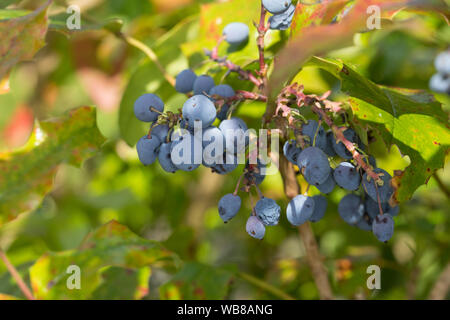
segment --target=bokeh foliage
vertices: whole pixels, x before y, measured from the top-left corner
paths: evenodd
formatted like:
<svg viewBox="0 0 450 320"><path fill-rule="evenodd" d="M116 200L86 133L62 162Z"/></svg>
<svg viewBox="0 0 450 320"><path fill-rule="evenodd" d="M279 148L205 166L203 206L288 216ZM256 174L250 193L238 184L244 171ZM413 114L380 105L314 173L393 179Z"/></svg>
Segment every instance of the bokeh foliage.
<svg viewBox="0 0 450 320"><path fill-rule="evenodd" d="M111 32L111 21L121 21L122 32L138 39L153 49L169 73L173 75L189 66L200 74L208 72L216 80L240 89L252 89L248 84L206 60L202 49L212 47L226 23L237 20L250 24L258 19L259 1L199 1L187 0L161 1L87 1L82 8L82 31L68 32L65 28L67 2L55 0L47 10L49 30L44 32L46 44L31 61L12 65L6 60L1 61L0 70L9 70L9 85L0 80L0 244L39 299L221 299L228 298L265 299L282 297L241 275L248 274L298 299L317 299L318 295L297 231L283 218L279 226L268 229L265 241L256 241L247 236L243 227L251 206L245 199L240 215L224 226L218 215L216 206L219 198L234 188L240 168L226 177L214 175L204 169L194 173L167 174L156 165L144 167L139 163L133 146L147 129L132 115L132 103L144 92L155 92L162 97L168 110L177 111L186 97L175 92L152 62ZM410 201L402 202L394 237L388 244L381 244L370 234L345 224L337 215L337 204L344 193L338 189L331 194L326 217L313 226L335 295L340 298L397 299L426 298L437 277L449 261L449 200L431 176L433 170L443 167L448 146L448 96L434 95L438 102L424 102L429 96L411 96L403 91L398 110L409 119L393 139L382 130L371 148L381 166L389 171L404 170L422 175L419 182L405 180L406 190L399 200L405 200L418 187ZM385 86L427 90L428 80L434 72L433 58L450 43L449 27L438 13L401 12L394 19L413 19L422 27L390 29L356 34L347 48L331 51L326 59L311 61L294 78L305 85L306 92L319 94L333 89L333 99L346 100L350 91L349 105L355 119L364 122L364 114L383 112L386 123L369 118L366 123L389 130L393 112L383 101L367 101L366 91L395 92ZM28 13L42 23L42 1L8 1L0 5L0 27L1 51L8 38L4 30ZM293 36L305 34L304 25L329 24L329 16L343 8L339 4L328 11L321 7L305 7L295 18ZM222 46L219 52L236 62L254 68L256 30L252 29L250 41L239 49ZM265 104L246 101L236 112L252 127L258 128ZM0 298L25 298L0 262ZM262 186L263 192L285 207L281 177L268 176ZM267 57L273 57L287 43L291 33L270 31L267 37ZM366 288L366 267L372 264L382 266L382 290L373 292ZM69 264L78 264L82 271L82 290L68 291L65 286L68 275L65 271ZM426 131L416 148L407 149L403 143L412 136L415 129ZM23 58L29 60L42 43L39 37L31 45L27 39L18 42L28 47ZM450 185L450 171L446 168L437 172L446 185ZM344 63L353 72L345 77L339 73ZM408 111L415 104L424 109ZM438 139L440 146L429 144Z"/></svg>

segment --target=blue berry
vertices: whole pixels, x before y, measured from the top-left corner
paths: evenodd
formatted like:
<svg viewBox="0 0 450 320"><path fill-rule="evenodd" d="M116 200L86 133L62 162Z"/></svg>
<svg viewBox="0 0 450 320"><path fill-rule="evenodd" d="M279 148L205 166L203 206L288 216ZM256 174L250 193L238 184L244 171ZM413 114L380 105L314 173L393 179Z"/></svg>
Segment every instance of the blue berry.
<svg viewBox="0 0 450 320"><path fill-rule="evenodd" d="M182 129L189 131L193 136L194 133L194 127L190 127L188 121L187 123L186 119L181 119L179 123L179 127Z"/></svg>
<svg viewBox="0 0 450 320"><path fill-rule="evenodd" d="M216 173L224 175L229 173L233 171L237 168L238 164L238 160L237 160L236 156L230 153L224 153L223 156L223 160L219 162L221 162L222 163L217 163L211 166L212 171Z"/></svg>
<svg viewBox="0 0 450 320"><path fill-rule="evenodd" d="M169 143L162 143L159 150L158 156L158 160L163 170L170 173L175 173L178 169L173 163L171 157L171 142L167 142Z"/></svg>
<svg viewBox="0 0 450 320"><path fill-rule="evenodd" d="M370 198L371 197L366 197L365 202L365 209L367 213L371 219L375 219L376 216L380 214L379 207L378 203ZM388 202L384 202L386 203L381 203L381 208L383 213L386 213L392 216L394 216L398 215L399 211L399 206L391 207Z"/></svg>
<svg viewBox="0 0 450 320"><path fill-rule="evenodd" d="M295 226L299 226L308 221L314 212L315 202L313 198L302 195L298 195L292 199L289 203L286 210L287 218L290 223Z"/></svg>
<svg viewBox="0 0 450 320"><path fill-rule="evenodd" d="M245 178L251 183L255 183L253 184L259 185L262 183L266 176L262 173L262 169L266 167L266 165L262 163L258 158L257 160L257 164L249 164L249 161L247 160L246 165L246 169Z"/></svg>
<svg viewBox="0 0 450 320"><path fill-rule="evenodd" d="M438 72L442 74L450 74L450 50L442 52L436 57L435 62L435 67Z"/></svg>
<svg viewBox="0 0 450 320"><path fill-rule="evenodd" d="M182 109L183 117L186 121L189 128L194 128L195 121L200 121L202 128L206 128L210 126L214 121L216 117L216 109L213 102L205 96L201 95L194 95L185 102Z"/></svg>
<svg viewBox="0 0 450 320"><path fill-rule="evenodd" d="M309 217L309 221L313 222L317 222L321 220L323 218L327 208L327 200L324 196L318 195L311 198L314 200L314 210L310 218Z"/></svg>
<svg viewBox="0 0 450 320"><path fill-rule="evenodd" d="M238 22L234 22L225 26L223 30L223 34L225 37L225 39L229 44L234 45L238 45L248 40L249 34L249 28L246 24Z"/></svg>
<svg viewBox="0 0 450 320"><path fill-rule="evenodd" d="M193 88L195 80L196 80L197 76L193 71L189 69L185 69L178 74L176 78L176 82L175 87L176 91L182 93L188 93L194 90L193 89Z"/></svg>
<svg viewBox="0 0 450 320"><path fill-rule="evenodd" d="M291 4L291 0L262 0L263 5L266 10L273 14L278 14L284 12L288 9Z"/></svg>
<svg viewBox="0 0 450 320"><path fill-rule="evenodd" d="M215 86L214 79L211 77L207 75L202 75L197 77L193 85L194 95L197 95L208 94L211 89Z"/></svg>
<svg viewBox="0 0 450 320"><path fill-rule="evenodd" d="M259 239L263 239L265 234L265 227L263 223L255 216L251 215L247 221L246 226L246 230L248 234L254 238Z"/></svg>
<svg viewBox="0 0 450 320"><path fill-rule="evenodd" d="M361 178L359 173L356 169L351 163L347 162L341 162L338 167L334 171L334 179L337 184L341 187L347 190L353 191L358 189L361 182Z"/></svg>
<svg viewBox="0 0 450 320"><path fill-rule="evenodd" d="M222 160L224 151L225 143L225 139L222 132L216 127L213 126L206 128L203 132L202 144L203 148L203 164L208 167L211 167Z"/></svg>
<svg viewBox="0 0 450 320"><path fill-rule="evenodd" d="M333 136L332 135L333 141L332 145L337 155L338 155L342 158L348 160L352 158L352 154L350 153L342 142L336 143L335 137ZM363 147L355 131L351 128L347 128L343 133L344 137L351 142L359 145L359 147L363 149Z"/></svg>
<svg viewBox="0 0 450 320"><path fill-rule="evenodd" d="M331 169L326 154L320 149L316 147L308 147L301 152L298 158L297 164L299 168L304 168L304 172L303 174L307 182L313 185L319 185L325 182L329 176Z"/></svg>
<svg viewBox="0 0 450 320"><path fill-rule="evenodd" d="M230 98L234 96L235 96L235 92L231 86L225 84L223 85L218 85L212 88L209 93L210 96L217 96L221 98ZM222 121L222 120L226 119L228 111L230 106L227 104L223 104L221 108L221 109L217 115L217 118Z"/></svg>
<svg viewBox="0 0 450 320"><path fill-rule="evenodd" d="M269 226L274 226L278 224L280 217L281 207L272 199L262 197L256 204L255 208L255 212L258 218L262 221L264 225Z"/></svg>
<svg viewBox="0 0 450 320"><path fill-rule="evenodd" d="M316 187L321 193L328 194L332 192L333 191L336 184L334 179L333 176L333 172L331 172L329 176L325 182L316 186Z"/></svg>
<svg viewBox="0 0 450 320"><path fill-rule="evenodd" d="M174 165L179 169L183 171L192 171L199 167L202 162L202 142L197 140L194 136L187 131L182 129L182 132L176 132L172 135L171 154L171 158Z"/></svg>
<svg viewBox="0 0 450 320"><path fill-rule="evenodd" d="M364 213L364 205L359 197L353 194L348 194L342 198L338 205L338 211L342 219L349 224L354 225L359 222L362 218Z"/></svg>
<svg viewBox="0 0 450 320"><path fill-rule="evenodd" d="M225 147L227 151L237 154L244 153L245 149L249 142L249 138L247 132L247 127L245 123L242 119L234 117L230 119L225 120L220 123L219 128L222 132L225 138L226 143Z"/></svg>
<svg viewBox="0 0 450 320"><path fill-rule="evenodd" d="M275 14L269 18L270 28L270 29L277 30L284 30L288 29L291 25L294 15L296 6L291 4L286 11L283 12L278 14Z"/></svg>
<svg viewBox="0 0 450 320"><path fill-rule="evenodd" d="M370 165L374 168L378 167L377 166L376 160L373 156L369 156L368 161Z"/></svg>
<svg viewBox="0 0 450 320"><path fill-rule="evenodd" d="M167 141L167 137L169 132L169 125L165 124L160 124L154 123L151 125L152 131L151 129L151 134L152 136L155 135L159 138L161 142L163 142Z"/></svg>
<svg viewBox="0 0 450 320"><path fill-rule="evenodd" d="M330 130L326 132L327 143L325 149L323 150L328 156L332 157L336 156L336 152L334 150L333 145L335 142L335 140L333 132Z"/></svg>
<svg viewBox="0 0 450 320"><path fill-rule="evenodd" d="M299 146L298 148L297 145L296 140L293 139L286 141L283 147L283 153L287 160L296 165L297 165L297 161L298 157L302 150Z"/></svg>
<svg viewBox="0 0 450 320"><path fill-rule="evenodd" d="M137 118L141 121L146 122L152 122L158 119L159 113L164 111L164 104L162 100L156 95L149 93L150 94L145 94L141 96L135 101L134 106L134 113ZM151 110L153 109L157 110L158 112Z"/></svg>
<svg viewBox="0 0 450 320"><path fill-rule="evenodd" d="M356 227L357 227L362 230L367 231L372 231L372 220L369 216L365 215L361 218L361 220L356 223Z"/></svg>
<svg viewBox="0 0 450 320"><path fill-rule="evenodd" d="M302 134L310 138L310 145L313 146L317 147L324 151L326 148L327 144L327 140L326 133L322 126L319 127L319 125L317 121L313 120L309 120L307 123L302 126ZM314 136L315 138L315 145L314 142Z"/></svg>
<svg viewBox="0 0 450 320"><path fill-rule="evenodd" d="M136 146L137 151L139 159L144 165L149 165L155 162L161 142L157 136L153 136L149 139L147 135L144 135L138 142Z"/></svg>
<svg viewBox="0 0 450 320"><path fill-rule="evenodd" d="M392 195L394 191L390 185L391 177L385 170L376 167L373 171L378 174L384 174L380 177L383 182L383 186L379 186L375 187L375 182L371 177L369 181L367 173L364 173L362 180L362 184L367 194L376 202L378 202L377 197L377 188L379 194L381 203L388 202Z"/></svg>
<svg viewBox="0 0 450 320"><path fill-rule="evenodd" d="M394 221L392 217L388 214L382 214L384 215L379 215L374 218L372 225L372 231L375 236L378 240L382 242L386 242L390 240L393 235L394 229Z"/></svg>
<svg viewBox="0 0 450 320"><path fill-rule="evenodd" d="M236 216L236 215L240 209L241 205L241 199L238 195L234 195L230 193L225 195L220 199L218 207L219 214L221 218L225 223L232 219L232 218Z"/></svg>
<svg viewBox="0 0 450 320"><path fill-rule="evenodd" d="M446 75L439 73L437 73L432 76L429 83L430 90L440 93L449 93L450 95L450 77Z"/></svg>

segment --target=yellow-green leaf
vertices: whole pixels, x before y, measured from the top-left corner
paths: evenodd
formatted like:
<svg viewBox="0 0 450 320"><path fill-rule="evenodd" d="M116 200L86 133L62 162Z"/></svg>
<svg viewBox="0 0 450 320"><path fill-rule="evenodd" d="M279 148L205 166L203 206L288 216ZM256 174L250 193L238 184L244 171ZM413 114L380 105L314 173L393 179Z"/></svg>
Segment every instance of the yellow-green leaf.
<svg viewBox="0 0 450 320"><path fill-rule="evenodd" d="M140 298L144 295L134 290L149 290L143 284L143 280L147 281L150 275L149 271L139 270L156 264L178 263L178 257L166 249L158 242L141 238L124 226L115 221L111 221L88 235L78 249L61 252L50 252L43 255L30 269L31 284L34 295L39 299L86 299L92 297L93 293L97 296L112 298L124 297L131 298L130 294L135 298ZM131 270L133 281L137 286L133 290L120 294L112 292L104 292L113 289L110 283L105 283L112 280L117 281L112 274L122 273L125 271L117 271L117 267ZM79 267L80 283L80 289L69 289L66 283L70 283L75 272L67 273L68 267L73 265ZM116 267L112 270L106 267Z"/></svg>
<svg viewBox="0 0 450 320"><path fill-rule="evenodd" d="M27 147L17 152L11 153L0 153L0 225L15 218L18 214L32 210L39 205L44 195L51 190L53 183L53 178L60 164L67 163L79 166L83 160L94 155L99 149L105 140L99 131L96 124L95 108L89 107L83 107L71 111L65 116L40 122L36 128L34 134Z"/></svg>

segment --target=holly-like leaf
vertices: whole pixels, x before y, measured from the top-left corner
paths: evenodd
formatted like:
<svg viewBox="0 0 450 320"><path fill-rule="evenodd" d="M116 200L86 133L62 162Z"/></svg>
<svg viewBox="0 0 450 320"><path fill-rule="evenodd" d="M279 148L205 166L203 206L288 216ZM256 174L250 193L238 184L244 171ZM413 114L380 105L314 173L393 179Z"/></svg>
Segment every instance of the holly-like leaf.
<svg viewBox="0 0 450 320"><path fill-rule="evenodd" d="M13 153L0 153L0 224L13 219L20 213L30 211L39 205L44 195L51 190L54 176L60 164L67 163L80 166L83 160L92 156L98 151L105 140L99 131L96 124L95 108L89 107L83 107L71 111L68 115L40 122L28 144L24 149Z"/></svg>
<svg viewBox="0 0 450 320"><path fill-rule="evenodd" d="M17 11L1 10L0 15L0 37L2 40L0 44L0 79L3 79L11 68L20 61L30 60L36 53L40 49L45 45L45 38L48 27L47 10L52 1L50 0L36 10L28 14L26 11Z"/></svg>
<svg viewBox="0 0 450 320"><path fill-rule="evenodd" d="M149 288L143 282L148 282L149 271L139 270L156 264L163 265L168 263L172 265L178 263L178 257L166 249L158 242L141 238L124 226L115 221L111 221L88 235L78 249L55 253L51 252L44 254L30 269L30 277L32 289L37 299L86 299L95 296L105 298L140 298L144 296ZM128 289L120 292L114 292L118 289L106 282L113 281L117 284L117 280L113 274L122 274L128 271L117 271L117 268L130 269L128 280L132 278L136 286L132 291ZM67 286L68 282L72 283L69 277L76 273L67 273L68 267L73 265L79 267L80 283L81 288L77 290L70 290ZM105 267L116 267L111 269Z"/></svg>
<svg viewBox="0 0 450 320"><path fill-rule="evenodd" d="M341 80L342 86L341 90L349 96L348 102L357 121L363 125L372 128L382 137L388 148L393 144L397 145L402 153L410 157L411 163L401 175L395 178L394 182L398 188L395 195L396 201L403 201L408 200L419 186L427 182L431 175L438 169L443 167L446 153L450 145L450 132L448 122L448 114L443 111L441 105L435 100L433 96L423 91L390 88L377 85L359 74L349 66L339 61L319 58L313 58L309 64L322 68L326 70Z"/></svg>
<svg viewBox="0 0 450 320"><path fill-rule="evenodd" d="M186 263L180 271L167 283L160 287L160 293L161 299L176 300L181 300L185 299L190 300L201 300L206 299L217 300L221 300L225 299L233 276L233 271L227 269L214 267L194 262L190 263Z"/></svg>

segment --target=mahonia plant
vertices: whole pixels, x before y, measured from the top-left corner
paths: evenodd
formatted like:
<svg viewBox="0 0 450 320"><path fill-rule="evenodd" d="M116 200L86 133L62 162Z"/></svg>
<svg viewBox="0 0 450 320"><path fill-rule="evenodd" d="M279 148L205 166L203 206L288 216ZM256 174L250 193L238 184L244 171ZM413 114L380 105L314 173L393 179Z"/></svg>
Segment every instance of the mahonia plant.
<svg viewBox="0 0 450 320"><path fill-rule="evenodd" d="M175 90L188 96L179 113L164 112L164 103L156 94L146 94L137 99L133 109L138 120L151 123L149 132L138 141L137 150L141 162L148 166L157 160L165 171L173 173L179 170L192 171L203 165L218 174L227 174L235 170L241 162L246 164L234 191L223 196L218 203L218 213L225 223L233 219L241 209L242 202L239 192L249 194L252 210L245 229L252 238L263 239L266 227L277 226L281 216L281 208L274 200L264 196L259 188L265 177L266 162L258 156L255 162L249 147L250 141L245 121L232 115L241 102L248 100L269 102L265 91L268 68L264 51L264 37L269 30L287 30L291 25L296 7L290 0L262 0L260 23L255 25L258 33L257 48L259 55L259 70L248 70L219 55L219 46L226 43L230 46L238 47L249 40L249 26L238 21L226 25L216 47L204 51L206 56L229 73L237 73L240 79L253 83L255 90L247 91L224 84L216 84L213 78L208 74L197 75L193 70L185 69L176 76ZM293 83L286 86L277 94L275 111L264 116L262 126L267 128L270 136L277 129L283 137L280 146L284 157L292 164L308 183L307 189L288 203L285 214L288 221L296 227L308 222L318 222L324 217L327 207L327 199L324 195L308 196L311 185L325 195L330 194L336 187L349 191L338 203L339 216L347 223L360 229L372 232L379 241L386 242L392 237L394 229L394 218L399 212L399 207L392 197L395 191L390 174L378 166L375 158L367 153L368 147L362 140L341 103L329 100L331 92L325 92L321 96L305 94L303 84ZM448 52L438 58L437 67L448 70ZM449 91L438 83L432 79L432 86ZM258 195L258 201L253 201L252 190ZM311 110L314 117L306 118ZM274 146L269 144L268 148L274 150ZM268 129L274 123L276 128Z"/></svg>

